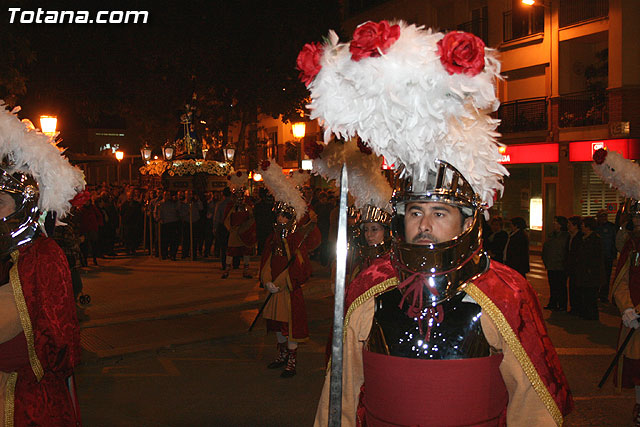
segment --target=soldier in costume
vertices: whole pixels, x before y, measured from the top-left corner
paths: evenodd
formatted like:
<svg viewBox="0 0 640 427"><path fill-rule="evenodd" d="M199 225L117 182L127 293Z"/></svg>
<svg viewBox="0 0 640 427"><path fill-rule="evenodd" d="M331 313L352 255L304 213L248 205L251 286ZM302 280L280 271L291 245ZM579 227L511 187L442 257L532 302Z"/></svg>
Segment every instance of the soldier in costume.
<svg viewBox="0 0 640 427"><path fill-rule="evenodd" d="M260 282L271 295L263 311L263 316L267 322L267 330L276 332L277 343L277 357L268 366L269 370L285 367L280 376L290 378L296 374L298 343L308 340L308 326L302 286L311 276L311 266L308 252L319 245L321 237L315 221L310 221L305 202L292 180L284 176L281 168L272 160L263 162L261 173L265 184L275 198L274 212L276 216L276 222L273 233L266 240L260 267Z"/></svg>
<svg viewBox="0 0 640 427"><path fill-rule="evenodd" d="M1 103L0 123L0 253L2 257L0 291L0 423L5 426L20 426L35 425L60 426L81 425L72 377L74 368L80 361L79 332L70 271L64 252L54 241L45 235L38 220L44 212L51 212L62 218L71 208L70 200L84 188L84 176L79 169L72 167L45 135L19 121L15 114L19 109L9 113Z"/></svg>
<svg viewBox="0 0 640 427"><path fill-rule="evenodd" d="M332 31L324 44L306 45L297 60L302 79L311 91L311 118L319 118L325 127L325 140L333 133L345 139L358 135L375 153L398 167L402 185L394 194L393 245L390 254L377 260L357 276L347 289L343 344L342 426L465 425L483 426L560 425L574 404L556 353L547 332L536 295L528 282L514 270L490 260L482 246L481 215L491 206L507 172L500 162L495 130L498 123L488 115L498 107L494 84L499 75L499 63L478 37L464 32L436 33L404 23L367 22L356 28L351 43L341 43ZM329 380L327 376L316 416L316 426L328 424Z"/></svg>
<svg viewBox="0 0 640 427"><path fill-rule="evenodd" d="M610 295L620 311L622 319L618 341L619 348L631 329L638 329L640 325L639 321L640 301L640 201L640 167L631 161L626 159L618 152L599 149L594 154L594 170L604 181L614 187L629 199L625 206L624 213L630 215L633 225L633 229L620 254ZM614 383L620 388L635 388L636 402L633 411L633 426L640 426L640 336L637 332L632 335L619 360L614 376Z"/></svg>
<svg viewBox="0 0 640 427"><path fill-rule="evenodd" d="M230 186L233 191L234 198L234 202L228 204L224 215L223 224L229 233L227 251L227 258L223 272L222 278L227 278L229 274L229 269L232 264L233 259L241 257L244 265L243 272L243 278L252 278L249 269L250 256L257 241L255 218L253 216L252 211L248 209L245 199L245 191L248 174L242 171L238 171L228 177L230 182Z"/></svg>

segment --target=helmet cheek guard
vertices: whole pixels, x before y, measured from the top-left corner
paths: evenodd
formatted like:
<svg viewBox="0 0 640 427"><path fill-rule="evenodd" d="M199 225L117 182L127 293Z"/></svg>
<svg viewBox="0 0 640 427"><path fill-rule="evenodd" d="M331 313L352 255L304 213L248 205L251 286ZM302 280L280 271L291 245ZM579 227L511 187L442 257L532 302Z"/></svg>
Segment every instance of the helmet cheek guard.
<svg viewBox="0 0 640 427"><path fill-rule="evenodd" d="M3 218L0 218L0 256L5 256L9 254L19 247L31 242L39 233L40 227L38 221L41 212L38 207L39 193L37 185L34 179L28 175L20 173L11 174L4 169L0 167L0 191L9 194L15 202L15 211Z"/></svg>

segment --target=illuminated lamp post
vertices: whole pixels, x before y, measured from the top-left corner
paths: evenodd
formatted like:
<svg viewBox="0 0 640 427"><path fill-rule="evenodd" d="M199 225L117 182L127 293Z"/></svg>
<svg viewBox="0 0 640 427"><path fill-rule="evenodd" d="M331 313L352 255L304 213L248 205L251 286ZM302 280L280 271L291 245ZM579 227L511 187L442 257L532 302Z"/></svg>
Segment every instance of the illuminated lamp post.
<svg viewBox="0 0 640 427"><path fill-rule="evenodd" d="M302 140L305 136L306 132L306 123L302 122L297 122L292 124L292 131L294 138L298 141L297 146L298 144L298 168L301 168L302 158Z"/></svg>
<svg viewBox="0 0 640 427"><path fill-rule="evenodd" d="M40 120L41 128L43 133L51 138L55 135L56 131L57 123L57 116L41 115Z"/></svg>
<svg viewBox="0 0 640 427"><path fill-rule="evenodd" d="M140 149L141 155L142 158L145 163L149 163L151 159L152 152L152 148L147 144L145 142L145 145Z"/></svg>
<svg viewBox="0 0 640 427"><path fill-rule="evenodd" d="M124 157L124 152L119 150L115 152L115 158L116 158L118 162L117 167L117 181L119 185L121 181L120 174L120 163Z"/></svg>
<svg viewBox="0 0 640 427"><path fill-rule="evenodd" d="M173 146L170 142L167 142L162 148L162 152L164 160L167 161L171 161L173 158L175 150Z"/></svg>
<svg viewBox="0 0 640 427"><path fill-rule="evenodd" d="M229 143L223 149L224 157L226 162L229 163L233 163L234 158L235 154L235 147L233 144Z"/></svg>

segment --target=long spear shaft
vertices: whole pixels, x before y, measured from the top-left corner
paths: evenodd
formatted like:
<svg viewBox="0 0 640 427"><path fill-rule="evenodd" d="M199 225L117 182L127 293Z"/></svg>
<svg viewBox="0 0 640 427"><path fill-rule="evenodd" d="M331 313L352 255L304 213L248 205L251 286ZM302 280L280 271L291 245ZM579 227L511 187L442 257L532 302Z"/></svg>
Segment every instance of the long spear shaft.
<svg viewBox="0 0 640 427"><path fill-rule="evenodd" d="M340 199L337 244L336 261L336 275L333 332L332 343L332 357L330 379L329 415L328 423L329 427L341 427L342 398L343 342L345 285L347 252L347 203L348 181L346 164L343 164L340 185Z"/></svg>
<svg viewBox="0 0 640 427"><path fill-rule="evenodd" d="M598 388L602 388L607 379L614 367L617 363L622 354L629 342L632 336L636 329L632 328L629 332L626 337L608 368L598 385Z"/></svg>

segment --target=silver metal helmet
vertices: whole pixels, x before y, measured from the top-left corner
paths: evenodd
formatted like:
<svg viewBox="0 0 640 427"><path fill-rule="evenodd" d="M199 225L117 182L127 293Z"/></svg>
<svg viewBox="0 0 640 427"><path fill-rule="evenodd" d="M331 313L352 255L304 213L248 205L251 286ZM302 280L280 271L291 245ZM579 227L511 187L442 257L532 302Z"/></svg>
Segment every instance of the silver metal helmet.
<svg viewBox="0 0 640 427"><path fill-rule="evenodd" d="M20 173L9 174L6 170L0 167L0 191L10 195L13 199L15 203L15 211L12 213L0 219L0 256L6 256L19 247L30 242L38 235L40 227L38 221L40 214L38 207L39 192L37 184L31 176Z"/></svg>
<svg viewBox="0 0 640 427"><path fill-rule="evenodd" d="M482 247L482 231L480 215L483 209L482 201L468 182L457 169L445 161L435 160L437 172L430 172L425 182L412 182L410 178L406 179L400 189L395 191L392 201L394 216L392 223L392 230L394 234L392 261L403 282L399 288L403 289L410 282L420 281L429 291L424 293L424 301L419 301L419 306L434 305L452 297L462 290L472 280L486 271L489 266L489 259ZM421 245L406 243L404 232L404 218L406 205L412 202L437 202L449 204L459 208L464 218L473 217L472 224L451 240L444 242Z"/></svg>
<svg viewBox="0 0 640 427"><path fill-rule="evenodd" d="M274 225L274 230L277 235L284 239L285 238L296 230L297 226L296 215L296 211L294 207L285 202L281 201L277 201L274 205L273 210L276 216L276 221ZM282 214L288 220L286 223L282 223L278 222L277 217Z"/></svg>

